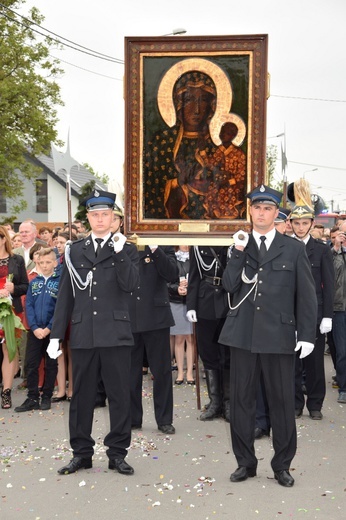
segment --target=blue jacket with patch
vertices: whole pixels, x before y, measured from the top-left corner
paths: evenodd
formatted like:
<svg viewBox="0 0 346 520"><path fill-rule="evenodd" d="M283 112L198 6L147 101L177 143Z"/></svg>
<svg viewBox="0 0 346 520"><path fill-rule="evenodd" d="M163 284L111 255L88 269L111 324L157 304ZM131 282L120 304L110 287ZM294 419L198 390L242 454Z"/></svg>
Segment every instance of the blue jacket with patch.
<svg viewBox="0 0 346 520"><path fill-rule="evenodd" d="M42 275L38 275L37 277L30 281L26 297L26 311L28 323L31 330L34 331L39 328L47 328L51 330L53 318L58 292L60 277L60 273L54 272L47 280Z"/></svg>

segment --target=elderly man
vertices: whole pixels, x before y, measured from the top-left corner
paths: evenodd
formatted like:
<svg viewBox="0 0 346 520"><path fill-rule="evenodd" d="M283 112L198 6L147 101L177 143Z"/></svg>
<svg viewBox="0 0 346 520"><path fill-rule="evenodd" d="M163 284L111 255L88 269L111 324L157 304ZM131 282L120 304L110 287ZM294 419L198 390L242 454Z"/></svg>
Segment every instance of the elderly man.
<svg viewBox="0 0 346 520"><path fill-rule="evenodd" d="M34 222L30 220L26 220L20 224L19 228L19 232L22 242L22 246L13 250L14 253L20 255L24 258L27 271L35 268L35 263L30 258L30 250L37 240L37 230L36 226ZM45 245L45 242L40 241Z"/></svg>
<svg viewBox="0 0 346 520"><path fill-rule="evenodd" d="M225 290L229 292L231 305L218 342L230 346L230 378L231 414L230 421L233 450L239 466L230 478L232 482L239 482L256 475L258 461L254 450L256 402L260 375L262 374L268 401L273 437L274 456L271 463L275 478L281 486L292 487L295 481L288 471L296 450L297 437L296 432L294 398L294 374L295 350L301 350L301 359L311 353L314 347L317 303L314 284L304 244L275 231L275 223L282 194L262 184L248 194L253 229L250 235L243 231L234 234L234 245L222 279Z"/></svg>

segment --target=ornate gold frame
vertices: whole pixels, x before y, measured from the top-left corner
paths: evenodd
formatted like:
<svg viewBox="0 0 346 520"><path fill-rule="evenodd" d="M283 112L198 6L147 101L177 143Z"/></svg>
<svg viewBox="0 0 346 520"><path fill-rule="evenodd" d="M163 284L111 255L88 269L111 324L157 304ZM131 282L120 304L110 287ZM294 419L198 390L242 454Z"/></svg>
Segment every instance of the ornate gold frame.
<svg viewBox="0 0 346 520"><path fill-rule="evenodd" d="M238 229L249 229L250 222L245 193L265 180L266 152L267 53L268 35L247 35L243 36L159 37L125 37L125 227L127 234L134 235L143 243L174 244L197 244L210 239L215 243L224 243ZM149 194L147 184L161 183L159 167L156 181L148 180L147 164L152 155L150 134L175 127L177 116L173 102L173 88L178 79L191 70L211 78L216 90L214 113L209 124L210 143L218 149L221 143L219 135L221 126L226 122L234 122L239 130L231 144L242 149L246 157L246 169L242 216L237 218L222 215L218 218L214 218L216 210L201 217L190 217L188 213L184 218L171 217L161 199ZM166 183L159 193L166 193L168 181L161 181ZM168 182L175 186L180 183L174 178ZM153 206L152 215L147 208ZM206 200L204 193L199 200ZM207 199L213 203L212 195Z"/></svg>

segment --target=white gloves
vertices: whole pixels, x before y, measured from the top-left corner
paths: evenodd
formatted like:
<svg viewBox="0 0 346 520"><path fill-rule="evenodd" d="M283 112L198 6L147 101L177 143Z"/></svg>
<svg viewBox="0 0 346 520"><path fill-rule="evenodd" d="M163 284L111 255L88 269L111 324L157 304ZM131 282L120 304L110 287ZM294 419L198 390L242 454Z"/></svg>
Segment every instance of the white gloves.
<svg viewBox="0 0 346 520"><path fill-rule="evenodd" d="M238 232L233 235L234 243L235 246L241 246L245 247L247 244L249 239L249 235L247 232L240 230Z"/></svg>
<svg viewBox="0 0 346 520"><path fill-rule="evenodd" d="M127 239L122 233L118 232L119 233L115 233L112 238L114 245L114 251L117 253L121 251Z"/></svg>
<svg viewBox="0 0 346 520"><path fill-rule="evenodd" d="M331 331L332 329L332 318L329 318L323 317L320 324L320 332L321 334L325 334Z"/></svg>
<svg viewBox="0 0 346 520"><path fill-rule="evenodd" d="M187 310L186 316L189 322L197 322L197 318L196 311L194 310L189 310L188 312Z"/></svg>
<svg viewBox="0 0 346 520"><path fill-rule="evenodd" d="M312 352L314 348L314 344L312 343L307 342L303 341L299 341L296 346L295 351L297 351L301 348L301 352L299 358L301 359L307 356Z"/></svg>
<svg viewBox="0 0 346 520"><path fill-rule="evenodd" d="M62 351L60 349L59 339L51 339L47 348L47 352L48 356L52 359L56 359L58 357L62 354Z"/></svg>

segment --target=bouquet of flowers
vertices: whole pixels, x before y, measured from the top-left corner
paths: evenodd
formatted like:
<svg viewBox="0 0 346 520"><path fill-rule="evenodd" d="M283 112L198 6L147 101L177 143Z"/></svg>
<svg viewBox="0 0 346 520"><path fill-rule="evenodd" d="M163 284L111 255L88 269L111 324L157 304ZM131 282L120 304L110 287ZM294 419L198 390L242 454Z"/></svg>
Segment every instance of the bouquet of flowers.
<svg viewBox="0 0 346 520"><path fill-rule="evenodd" d="M21 331L25 329L19 317L15 315L12 305L12 301L11 297L4 297L0 299L0 337L5 339L9 357L10 362L14 359L17 351L17 347L19 344L22 332Z"/></svg>

